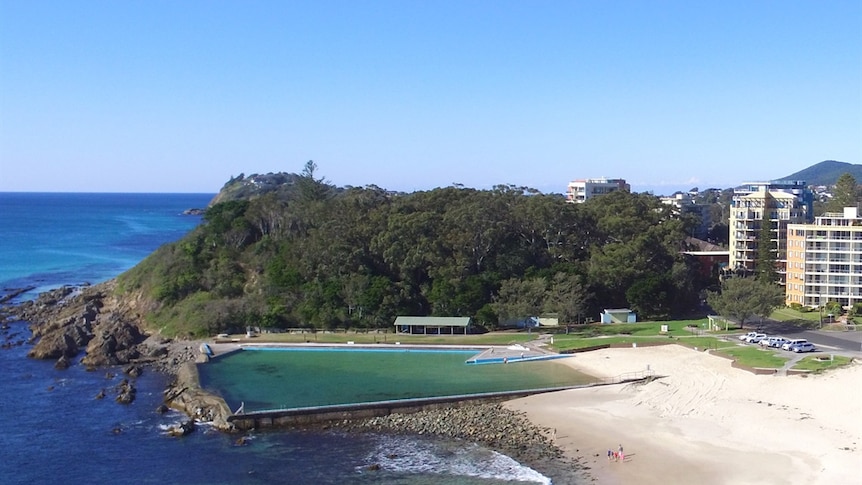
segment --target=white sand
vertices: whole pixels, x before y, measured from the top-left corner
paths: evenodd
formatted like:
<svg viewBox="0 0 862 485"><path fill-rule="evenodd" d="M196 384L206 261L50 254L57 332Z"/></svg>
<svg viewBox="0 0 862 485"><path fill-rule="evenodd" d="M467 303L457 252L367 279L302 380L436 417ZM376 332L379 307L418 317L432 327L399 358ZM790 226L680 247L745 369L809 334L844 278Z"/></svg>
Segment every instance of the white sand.
<svg viewBox="0 0 862 485"><path fill-rule="evenodd" d="M862 484L862 364L813 376L786 376L756 375L731 367L729 360L674 345L655 347L598 350L559 360L594 376L614 376L650 368L663 377L646 384L626 384L537 395L508 402L510 408L525 411L534 424L555 429L557 444L573 457L579 457L599 484L737 484L812 484L845 485ZM607 450L624 445L625 462L607 462Z"/></svg>

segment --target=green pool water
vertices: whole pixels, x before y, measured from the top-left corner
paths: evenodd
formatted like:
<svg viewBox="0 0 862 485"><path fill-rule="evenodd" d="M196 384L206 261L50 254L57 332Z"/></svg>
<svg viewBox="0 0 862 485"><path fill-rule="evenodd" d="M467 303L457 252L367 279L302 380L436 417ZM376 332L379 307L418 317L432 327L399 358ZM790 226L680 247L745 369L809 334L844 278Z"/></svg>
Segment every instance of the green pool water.
<svg viewBox="0 0 862 485"><path fill-rule="evenodd" d="M554 360L500 364L465 364L466 360L478 351L402 350L352 350L290 348L274 350L242 350L199 366L201 386L222 396L233 410L244 402L246 412L271 409L383 401L388 400L536 389L584 384L590 382L592 378Z"/></svg>

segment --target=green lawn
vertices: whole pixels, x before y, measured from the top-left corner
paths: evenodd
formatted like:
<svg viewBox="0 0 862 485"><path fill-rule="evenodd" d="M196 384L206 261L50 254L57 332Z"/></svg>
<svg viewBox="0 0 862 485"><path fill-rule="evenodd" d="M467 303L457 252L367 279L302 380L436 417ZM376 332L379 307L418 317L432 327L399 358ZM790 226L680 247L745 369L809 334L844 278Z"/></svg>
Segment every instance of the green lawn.
<svg viewBox="0 0 862 485"><path fill-rule="evenodd" d="M828 369L840 367L849 364L852 360L851 358L842 356L834 356L831 361L829 357L830 356L821 355L817 356L810 356L806 357L793 366L793 370L807 370L817 372Z"/></svg>
<svg viewBox="0 0 862 485"><path fill-rule="evenodd" d="M770 316L771 319L786 322L797 323L804 326L820 325L820 312L815 311L809 312L799 312L788 307L784 307L773 312Z"/></svg>
<svg viewBox="0 0 862 485"><path fill-rule="evenodd" d="M777 310L770 315L770 319L786 322L795 323L801 326L812 328L820 325L821 313L817 311L802 312L794 310L788 307L784 307ZM858 325L862 324L862 317L858 316L851 319L851 323L854 323ZM823 314L824 322L828 319L825 313Z"/></svg>
<svg viewBox="0 0 862 485"><path fill-rule="evenodd" d="M771 350L762 349L754 346L741 346L737 345L732 347L722 348L720 352L729 355L735 358L738 363L749 367L762 368L781 368L789 359L781 356Z"/></svg>
<svg viewBox="0 0 862 485"><path fill-rule="evenodd" d="M297 343L342 343L353 342L357 344L387 343L394 344L398 342L405 344L424 344L437 345L442 344L465 345L505 345L528 342L538 337L538 333L514 332L494 332L478 335L416 335L385 333L371 333L341 332L333 333L318 332L314 333L277 333L263 334L246 340L245 335L232 335L228 338L239 338L243 341L250 342Z"/></svg>
<svg viewBox="0 0 862 485"><path fill-rule="evenodd" d="M622 334L636 336L671 336L676 337L696 335L707 332L708 319L704 319L632 323L628 324L595 324L574 326L570 327L567 337L572 336L583 338ZM661 334L661 328L663 324L668 326L668 334ZM565 327L557 330L558 334L565 331ZM722 334L726 332L710 332L710 334ZM732 327L730 331L736 330Z"/></svg>

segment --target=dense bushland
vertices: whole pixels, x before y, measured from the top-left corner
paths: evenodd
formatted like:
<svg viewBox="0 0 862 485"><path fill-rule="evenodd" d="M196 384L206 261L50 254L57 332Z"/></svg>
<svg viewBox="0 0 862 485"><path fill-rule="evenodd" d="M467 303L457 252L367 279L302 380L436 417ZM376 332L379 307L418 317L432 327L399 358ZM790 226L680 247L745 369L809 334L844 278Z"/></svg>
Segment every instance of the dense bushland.
<svg viewBox="0 0 862 485"><path fill-rule="evenodd" d="M684 257L685 239L696 222L650 195L616 192L578 205L566 203L562 196L542 194L522 187L499 186L491 190L450 187L406 194L393 193L374 186L336 189L310 171L289 178L290 185L249 198L236 198L208 207L202 224L178 242L166 245L118 279L120 291L143 294L149 324L169 334L200 335L243 329L247 325L267 327L362 328L389 327L397 315L471 316L477 323L490 327L508 319L550 313L556 313L561 322L574 323L597 317L602 308L630 307L642 318L664 318L686 314L698 304L705 282L699 279L696 262Z"/></svg>

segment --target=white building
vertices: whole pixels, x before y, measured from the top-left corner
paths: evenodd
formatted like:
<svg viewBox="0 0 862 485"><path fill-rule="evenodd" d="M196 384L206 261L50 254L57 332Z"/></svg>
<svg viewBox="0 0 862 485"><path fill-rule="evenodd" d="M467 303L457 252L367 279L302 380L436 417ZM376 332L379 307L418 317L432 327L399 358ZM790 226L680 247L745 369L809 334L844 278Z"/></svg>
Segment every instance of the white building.
<svg viewBox="0 0 862 485"><path fill-rule="evenodd" d="M747 183L734 189L729 220L730 229L729 240L730 249L729 270L745 273L754 271L757 263L759 235L763 221L769 222L776 265L775 269L783 284L786 261L786 239L788 224L799 223L810 223L813 219L813 194L806 186L804 181L774 181L768 182Z"/></svg>
<svg viewBox="0 0 862 485"><path fill-rule="evenodd" d="M789 224L788 229L786 296L786 304L796 303L813 308L821 306L830 301L839 302L845 309L862 301L862 220L856 207L844 208L843 213L828 213L816 218L814 224Z"/></svg>
<svg viewBox="0 0 862 485"><path fill-rule="evenodd" d="M596 179L583 179L575 180L569 183L567 188L566 197L568 202L577 203L582 203L591 198L596 196L606 194L618 190L630 191L630 185L623 179L614 179L598 178Z"/></svg>

